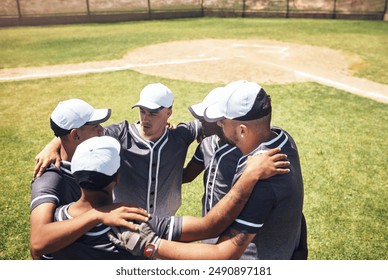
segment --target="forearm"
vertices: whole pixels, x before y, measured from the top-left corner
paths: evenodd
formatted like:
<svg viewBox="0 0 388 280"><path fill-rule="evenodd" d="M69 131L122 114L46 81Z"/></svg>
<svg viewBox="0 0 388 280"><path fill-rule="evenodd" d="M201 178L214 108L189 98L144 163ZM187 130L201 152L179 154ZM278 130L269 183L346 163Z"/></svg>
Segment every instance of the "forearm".
<svg viewBox="0 0 388 280"><path fill-rule="evenodd" d="M198 163L193 160L191 160L183 170L182 183L187 183L191 182L203 171L205 167L201 164Z"/></svg>
<svg viewBox="0 0 388 280"><path fill-rule="evenodd" d="M183 217L181 241L193 241L216 237L220 235L237 217L245 205L257 181L257 177L247 173L243 173L239 179L231 189L203 218L187 217Z"/></svg>
<svg viewBox="0 0 388 280"><path fill-rule="evenodd" d="M238 255L235 254L233 246L232 247L226 242L214 245L210 244L198 243L182 243L171 241L162 240L159 245L158 250L154 257L155 259L174 260L218 260L234 259L238 259Z"/></svg>

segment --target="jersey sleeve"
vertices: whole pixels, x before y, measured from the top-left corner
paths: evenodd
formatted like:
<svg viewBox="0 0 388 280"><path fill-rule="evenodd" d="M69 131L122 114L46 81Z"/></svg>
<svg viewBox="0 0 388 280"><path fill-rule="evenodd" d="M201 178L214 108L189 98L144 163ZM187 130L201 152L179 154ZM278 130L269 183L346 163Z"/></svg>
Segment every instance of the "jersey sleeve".
<svg viewBox="0 0 388 280"><path fill-rule="evenodd" d="M201 144L199 144L196 149L194 155L193 155L191 160L199 164L200 165L204 165L204 155L203 150L201 146Z"/></svg>
<svg viewBox="0 0 388 280"><path fill-rule="evenodd" d="M151 220L149 222L152 227L157 235L163 239L175 241L179 241L181 236L182 228L182 217L178 216L164 216L166 217L153 216Z"/></svg>
<svg viewBox="0 0 388 280"><path fill-rule="evenodd" d="M179 123L176 128L176 129L182 136L182 137L188 146L189 145L195 140L200 141L202 137L202 125L200 121L199 120L195 120L187 123Z"/></svg>
<svg viewBox="0 0 388 280"><path fill-rule="evenodd" d="M58 205L60 201L58 200L61 196L61 189L66 190L66 184L63 177L56 171L52 169L48 169L42 176L38 177L32 182L31 187L31 194L30 213L34 209L41 204L46 203L52 203Z"/></svg>
<svg viewBox="0 0 388 280"><path fill-rule="evenodd" d="M249 199L244 208L240 214L230 227L241 232L251 233L249 234L257 233L264 224L269 214L276 203L276 197L270 183L266 181L258 181Z"/></svg>
<svg viewBox="0 0 388 280"><path fill-rule="evenodd" d="M128 127L129 125L127 121L124 121L116 124L112 124L108 126L104 127L104 135L109 136L110 136L116 139L121 143L128 131Z"/></svg>

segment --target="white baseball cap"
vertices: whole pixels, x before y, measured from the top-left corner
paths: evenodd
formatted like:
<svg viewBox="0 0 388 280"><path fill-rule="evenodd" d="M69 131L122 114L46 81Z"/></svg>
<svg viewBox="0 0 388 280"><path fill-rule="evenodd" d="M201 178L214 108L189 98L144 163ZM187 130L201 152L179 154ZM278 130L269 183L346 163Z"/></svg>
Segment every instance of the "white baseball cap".
<svg viewBox="0 0 388 280"><path fill-rule="evenodd" d="M214 122L226 119L245 121L259 119L267 115L271 112L271 106L270 97L261 86L253 82L242 80L228 84L224 88L225 93L228 97L210 106L205 110L204 117L207 122Z"/></svg>
<svg viewBox="0 0 388 280"><path fill-rule="evenodd" d="M140 100L131 108L138 107L142 107L149 110L158 110L162 108L169 108L173 105L174 97L172 91L166 86L160 83L153 83L148 85L143 88L140 94Z"/></svg>
<svg viewBox="0 0 388 280"><path fill-rule="evenodd" d="M93 186L89 188L101 189L109 184L112 180L112 176L116 174L120 166L120 151L121 145L115 138L108 136L97 136L87 139L78 145L71 161L71 171L81 186L83 182L88 182Z"/></svg>
<svg viewBox="0 0 388 280"><path fill-rule="evenodd" d="M227 97L228 97L224 90L224 87L217 87L210 91L206 97L204 98L202 102L193 105L189 107L188 108L191 113L195 118L199 119L203 119L204 117L204 113L207 107L214 104Z"/></svg>
<svg viewBox="0 0 388 280"><path fill-rule="evenodd" d="M71 129L78 128L86 124L96 124L104 122L110 118L111 113L111 109L94 109L91 105L84 101L80 99L70 99L60 102L58 104L52 113L50 119L51 127L54 132L55 136L63 136L70 133Z"/></svg>

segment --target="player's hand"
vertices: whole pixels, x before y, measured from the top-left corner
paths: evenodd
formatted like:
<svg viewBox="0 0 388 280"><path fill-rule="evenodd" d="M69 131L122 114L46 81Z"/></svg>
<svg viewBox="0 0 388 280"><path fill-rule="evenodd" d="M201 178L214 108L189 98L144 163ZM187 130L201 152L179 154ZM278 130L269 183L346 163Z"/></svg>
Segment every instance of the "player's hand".
<svg viewBox="0 0 388 280"><path fill-rule="evenodd" d="M290 167L290 163L287 159L287 155L280 153L281 149L279 148L275 148L254 156L249 156L247 160L247 164L244 173L246 172L250 174L260 180L267 179L275 175L281 174L285 174L290 172L289 165Z"/></svg>
<svg viewBox="0 0 388 280"><path fill-rule="evenodd" d="M114 203L94 210L98 212L96 214L100 222L106 225L126 228L133 231L137 231L139 228L139 224L143 222L147 222L150 216L147 211L142 208L135 206L123 203Z"/></svg>
<svg viewBox="0 0 388 280"><path fill-rule="evenodd" d="M44 172L48 166L52 163L58 168L60 168L60 163L61 159L59 150L60 148L60 143L59 139L55 138L55 139L45 146L43 150L36 155L35 159L34 178L36 177L40 177Z"/></svg>
<svg viewBox="0 0 388 280"><path fill-rule="evenodd" d="M114 245L120 248L124 249L128 251L135 256L143 256L152 259L157 251L159 244L161 240L154 231L148 223L142 223L139 227L139 231L137 232L127 230L122 228L112 227L113 232L108 232L109 239Z"/></svg>

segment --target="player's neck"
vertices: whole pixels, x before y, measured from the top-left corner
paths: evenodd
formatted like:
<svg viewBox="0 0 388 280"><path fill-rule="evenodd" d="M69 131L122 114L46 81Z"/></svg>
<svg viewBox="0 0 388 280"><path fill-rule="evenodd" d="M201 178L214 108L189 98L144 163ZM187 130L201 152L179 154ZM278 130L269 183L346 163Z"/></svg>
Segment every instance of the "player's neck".
<svg viewBox="0 0 388 280"><path fill-rule="evenodd" d="M64 142L62 142L61 145L60 151L60 155L62 160L71 162L73 154L74 154L75 150L75 148L74 148L69 145L68 145Z"/></svg>
<svg viewBox="0 0 388 280"><path fill-rule="evenodd" d="M251 140L247 142L246 143L245 147L242 148L242 150L244 154L248 154L255 150L256 148L262 144L262 143L267 142L275 138L277 135L269 129L270 130L263 130L261 133L255 134L255 137L251 138Z"/></svg>
<svg viewBox="0 0 388 280"><path fill-rule="evenodd" d="M81 198L69 207L68 211L70 216L74 217L78 216L92 209L93 209L108 205L113 203L113 201L112 194L108 192L104 192L104 190L100 191L86 191L82 190Z"/></svg>

